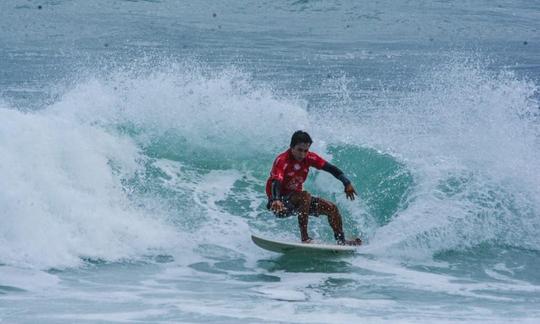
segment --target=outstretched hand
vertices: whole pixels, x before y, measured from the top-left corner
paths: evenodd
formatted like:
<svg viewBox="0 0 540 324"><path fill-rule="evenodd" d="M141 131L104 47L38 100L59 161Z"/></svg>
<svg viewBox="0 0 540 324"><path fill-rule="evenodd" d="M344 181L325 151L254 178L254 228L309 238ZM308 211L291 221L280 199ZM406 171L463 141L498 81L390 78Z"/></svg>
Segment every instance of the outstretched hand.
<svg viewBox="0 0 540 324"><path fill-rule="evenodd" d="M355 200L355 195L357 195L357 194L352 184L348 184L345 188L345 192L348 199L353 200Z"/></svg>

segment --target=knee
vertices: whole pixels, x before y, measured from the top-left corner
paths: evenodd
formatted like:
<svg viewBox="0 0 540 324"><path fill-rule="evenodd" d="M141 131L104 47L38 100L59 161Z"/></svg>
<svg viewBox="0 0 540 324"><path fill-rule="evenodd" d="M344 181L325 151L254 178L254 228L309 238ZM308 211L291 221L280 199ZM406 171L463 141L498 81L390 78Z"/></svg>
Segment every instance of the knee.
<svg viewBox="0 0 540 324"><path fill-rule="evenodd" d="M339 216L339 211L338 207L334 204L333 203L329 203L327 209L328 207L328 212L332 214L338 214Z"/></svg>
<svg viewBox="0 0 540 324"><path fill-rule="evenodd" d="M309 192L305 191L303 191L301 197L302 201L305 203L310 203L311 201L311 194Z"/></svg>

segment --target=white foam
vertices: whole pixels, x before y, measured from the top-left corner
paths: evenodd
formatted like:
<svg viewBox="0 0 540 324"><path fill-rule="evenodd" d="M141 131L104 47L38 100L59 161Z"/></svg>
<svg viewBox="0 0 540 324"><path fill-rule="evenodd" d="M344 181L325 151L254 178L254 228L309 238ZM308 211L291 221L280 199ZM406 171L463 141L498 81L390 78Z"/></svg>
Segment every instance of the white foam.
<svg viewBox="0 0 540 324"><path fill-rule="evenodd" d="M174 231L152 216L133 208L124 191L121 180L136 172L138 168L137 159L141 158L136 147L129 139L112 135L98 128L82 124L47 112L39 113L25 113L5 108L0 110L0 119L5 121L0 127L0 177L3 187L0 196L0 203L3 207L0 212L0 261L7 264L35 268L74 266L80 263L80 257L114 260L139 256L150 249L168 246Z"/></svg>
<svg viewBox="0 0 540 324"><path fill-rule="evenodd" d="M535 98L538 88L534 83L521 79L510 73L491 74L482 64L455 60L419 76L415 85L407 85L414 90L403 94L382 92L385 97L376 102L365 102L367 114L361 116L346 102L342 111L337 107L331 111L334 117L324 115L325 123L317 123L329 141L370 147L392 155L406 165L414 177L414 185L404 210L400 210L391 222L376 231L370 239L370 245L379 247L379 253L403 254L397 257L411 257L430 258L434 252L446 249L461 249L492 241L534 249L540 249L538 214L540 210L540 156L538 103ZM342 126L338 129L324 127L337 123ZM333 117L334 123L326 122Z"/></svg>
<svg viewBox="0 0 540 324"><path fill-rule="evenodd" d="M287 289L276 289L274 288L267 287L263 288L253 289L254 291L262 294L266 297L272 299L284 301L306 301L307 297L305 293L299 291Z"/></svg>
<svg viewBox="0 0 540 324"><path fill-rule="evenodd" d="M147 318L154 318L167 315L168 311L161 309L148 309L150 310L136 311L123 311L95 313L73 313L52 315L51 318L58 319L78 321L84 320L85 321L100 321L109 322L130 323L138 321L152 321Z"/></svg>
<svg viewBox="0 0 540 324"><path fill-rule="evenodd" d="M355 258L353 262L356 266L373 271L378 275L370 276L359 276L355 274L350 275L360 280L370 280L374 283L376 282L378 287L386 287L392 290L396 287L405 287L408 289L416 289L428 292L438 292L451 295L471 297L482 299L497 301L509 301L513 299L505 296L500 296L500 292L505 291L505 292L536 293L540 292L540 286L517 280L506 280L503 282L488 282L468 280L465 281L461 278L450 275L433 273L409 269L393 260L376 260L364 258Z"/></svg>
<svg viewBox="0 0 540 324"><path fill-rule="evenodd" d="M60 280L56 275L49 274L38 270L24 269L7 266L0 266L0 286L7 286L30 291L39 291L57 286Z"/></svg>
<svg viewBox="0 0 540 324"><path fill-rule="evenodd" d="M189 142L190 147L216 152L244 156L267 151L268 148L282 147L279 143L286 143L293 130L308 127L309 119L306 111L300 104L290 100L283 100L274 95L271 89L262 86L254 87L248 75L234 69L209 72L194 62L187 62L183 64L167 62L164 67L157 67L150 71L136 73L114 72L103 78L90 78L81 82L63 96L61 101L49 108L64 115L71 115L87 123L98 123L106 125L128 123L135 125L143 132L138 139L142 141L149 138L155 140L162 136L176 136Z"/></svg>

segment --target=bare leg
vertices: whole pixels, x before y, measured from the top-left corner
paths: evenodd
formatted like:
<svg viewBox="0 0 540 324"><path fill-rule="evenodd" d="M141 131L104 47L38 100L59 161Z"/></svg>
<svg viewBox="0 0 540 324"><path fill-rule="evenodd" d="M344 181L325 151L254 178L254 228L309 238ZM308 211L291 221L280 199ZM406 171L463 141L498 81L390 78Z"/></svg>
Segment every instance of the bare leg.
<svg viewBox="0 0 540 324"><path fill-rule="evenodd" d="M351 240L345 240L342 222L342 218L336 205L326 200L319 198L319 203L316 211L320 214L327 215L329 223L332 228L334 232L334 236L338 244L347 245L361 245L362 241L358 238Z"/></svg>
<svg viewBox="0 0 540 324"><path fill-rule="evenodd" d="M310 240L308 233L309 210L311 202L311 195L306 190L302 192L295 193L291 195L291 202L295 205L298 210L298 220L300 229L301 237L302 242L306 242Z"/></svg>
<svg viewBox="0 0 540 324"><path fill-rule="evenodd" d="M319 203L317 209L317 213L325 215L328 217L328 221L334 233L334 236L337 241L344 241L344 235L342 222L342 218L336 205L326 200L319 198Z"/></svg>

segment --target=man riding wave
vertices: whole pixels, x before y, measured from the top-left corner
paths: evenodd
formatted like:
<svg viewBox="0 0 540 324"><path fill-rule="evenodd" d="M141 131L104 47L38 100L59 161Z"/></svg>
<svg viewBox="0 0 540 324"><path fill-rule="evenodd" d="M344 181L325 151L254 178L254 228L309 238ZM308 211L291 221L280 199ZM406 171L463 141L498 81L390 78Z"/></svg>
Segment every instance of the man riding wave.
<svg viewBox="0 0 540 324"><path fill-rule="evenodd" d="M308 234L308 221L309 215L317 217L322 214L327 216L338 245L361 245L361 239L346 240L344 235L341 216L336 205L324 199L312 196L308 191L303 190L303 184L307 178L310 166L330 173L344 184L346 197L354 201L356 193L357 194L351 182L340 169L325 160L314 152L310 152L309 149L313 141L308 133L300 130L294 133L291 139L290 148L277 156L273 164L266 186L266 193L268 197L267 208L273 211L278 218L288 217L297 213L302 243L309 243L313 241Z"/></svg>

